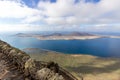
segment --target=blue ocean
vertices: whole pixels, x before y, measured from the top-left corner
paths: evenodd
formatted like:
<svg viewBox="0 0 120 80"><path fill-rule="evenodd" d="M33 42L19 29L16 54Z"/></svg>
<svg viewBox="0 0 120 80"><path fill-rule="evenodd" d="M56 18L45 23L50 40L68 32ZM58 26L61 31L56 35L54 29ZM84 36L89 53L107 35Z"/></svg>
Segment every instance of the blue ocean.
<svg viewBox="0 0 120 80"><path fill-rule="evenodd" d="M8 35L8 33L6 34L0 34L0 39L8 43L13 46L18 48L22 50L22 49L29 48L37 48L50 50L60 52L62 52L66 54L86 54L93 55L101 57L120 57L120 38L102 38L87 40L39 40L34 38L26 37L21 37L13 36L13 34L12 33Z"/></svg>

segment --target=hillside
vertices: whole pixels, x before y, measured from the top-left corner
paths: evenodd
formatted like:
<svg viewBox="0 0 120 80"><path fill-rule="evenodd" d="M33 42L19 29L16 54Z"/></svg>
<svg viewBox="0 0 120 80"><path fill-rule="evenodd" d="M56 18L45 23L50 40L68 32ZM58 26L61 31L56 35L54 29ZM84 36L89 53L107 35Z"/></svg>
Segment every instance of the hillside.
<svg viewBox="0 0 120 80"><path fill-rule="evenodd" d="M80 79L83 78L83 80L120 80L120 59L118 58L104 58L93 56L88 55L84 55L80 54L81 55L73 54L65 54L51 51L45 50L41 50L42 52L40 53L35 51L38 49L33 50L35 49L31 48L33 49L29 48L29 51L34 51L33 53L29 53L32 58L35 59L42 61L43 61L43 60L47 62L55 60L54 61L58 63L62 66L62 67L70 72L75 76ZM28 49L24 49L24 51L26 50Z"/></svg>
<svg viewBox="0 0 120 80"><path fill-rule="evenodd" d="M38 61L35 60L30 57L29 55L22 51L18 49L11 46L5 42L4 42L0 40L0 80L77 80L73 75L61 67L56 63L52 62Z"/></svg>

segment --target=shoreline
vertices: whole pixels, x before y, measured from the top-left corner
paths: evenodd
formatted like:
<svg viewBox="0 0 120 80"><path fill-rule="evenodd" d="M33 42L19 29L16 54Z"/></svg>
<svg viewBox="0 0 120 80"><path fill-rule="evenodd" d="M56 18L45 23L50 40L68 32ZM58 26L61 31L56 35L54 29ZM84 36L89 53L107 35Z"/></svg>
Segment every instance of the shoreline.
<svg viewBox="0 0 120 80"><path fill-rule="evenodd" d="M82 76L85 78L83 79L90 80L88 79L92 80L101 79L101 75L103 79L106 78L104 79L111 80L117 80L119 79L120 67L119 69L120 64L118 63L120 63L120 59L118 58L106 58L98 57L89 55L85 55L79 54L81 55L71 54L72 55L59 54L50 52L50 53L43 55L39 54L35 55L34 53L29 55L34 59L37 59L39 61L43 61L43 60L47 62L52 61L54 60L56 63L60 63L58 64L64 67L63 68L69 71L79 79L80 79L80 76ZM114 75L115 76L110 76L110 75Z"/></svg>
<svg viewBox="0 0 120 80"><path fill-rule="evenodd" d="M100 36L102 35L89 36L50 36L46 37L33 35L29 36L24 35L18 36L17 34L17 37L29 37L34 38L40 40L89 40L93 39L106 38L119 39L120 37L120 36L110 36L104 35Z"/></svg>
<svg viewBox="0 0 120 80"><path fill-rule="evenodd" d="M48 37L38 36L27 36L24 35L20 36L16 36L19 37L29 37L34 38L40 40L88 40L93 39L104 38L104 36L52 36Z"/></svg>
<svg viewBox="0 0 120 80"><path fill-rule="evenodd" d="M87 57L88 55L88 57L99 58L120 58L120 57L116 57L106 56L108 57L94 55L90 54L78 53L67 53L59 52L51 50L38 48L26 48L22 49L22 51L29 50L37 49L45 51L49 52L47 53L60 54L69 55L73 57L79 57L82 56L80 57L85 56Z"/></svg>
<svg viewBox="0 0 120 80"><path fill-rule="evenodd" d="M100 36L64 36L56 37L58 36L54 36L50 37L33 37L39 40L85 40L92 39L103 38Z"/></svg>

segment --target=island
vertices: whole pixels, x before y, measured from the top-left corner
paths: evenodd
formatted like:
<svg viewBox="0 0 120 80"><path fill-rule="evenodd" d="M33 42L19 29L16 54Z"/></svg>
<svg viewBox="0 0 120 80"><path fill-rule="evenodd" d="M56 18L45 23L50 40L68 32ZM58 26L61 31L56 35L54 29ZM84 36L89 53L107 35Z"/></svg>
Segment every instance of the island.
<svg viewBox="0 0 120 80"><path fill-rule="evenodd" d="M92 39L101 38L105 36L103 36L92 34L81 32L73 32L69 33L59 33L45 34L31 34L19 33L14 36L23 37L31 37L41 40L79 40Z"/></svg>

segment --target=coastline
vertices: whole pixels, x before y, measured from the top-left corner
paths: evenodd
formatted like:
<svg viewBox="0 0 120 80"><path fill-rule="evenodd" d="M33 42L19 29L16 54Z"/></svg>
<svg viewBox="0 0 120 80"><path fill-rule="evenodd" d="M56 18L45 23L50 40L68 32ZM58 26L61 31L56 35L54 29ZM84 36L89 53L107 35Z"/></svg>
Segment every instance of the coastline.
<svg viewBox="0 0 120 80"><path fill-rule="evenodd" d="M53 52L49 50L46 54L43 55L39 54L34 54L36 53L29 54L32 58L37 60L39 61L43 61L43 60L47 62L55 60L53 61L60 64L58 65L60 65L65 69L69 71L75 76L76 76L79 80L81 75L85 80L97 80L95 79L100 80L98 79L103 80L103 79L110 80L119 80L120 67L119 69L120 64L118 63L120 63L120 59L118 58L106 58L89 55L77 54L67 54L61 53L59 54L55 52ZM115 76L110 76L110 75L114 75Z"/></svg>
<svg viewBox="0 0 120 80"><path fill-rule="evenodd" d="M28 49L29 51L36 51L36 50L39 50L42 51L42 52L39 52L43 54L48 53L49 54L50 53L50 54L58 54L58 55L68 55L72 57L82 57L82 56L91 57L91 58L114 58L114 57L100 57L100 56L90 55L90 54L83 54L83 53L71 53L71 54L67 54L62 52L57 52L58 51L48 50L48 49L40 49L40 48L25 48L21 50L26 52ZM28 54L31 54L28 52ZM34 52L35 54L36 52ZM44 51L44 52L43 51ZM42 52L43 52L43 53Z"/></svg>
<svg viewBox="0 0 120 80"><path fill-rule="evenodd" d="M102 36L59 36L61 37L55 36L51 36L53 37L33 37L40 40L82 40L93 39L102 38Z"/></svg>
<svg viewBox="0 0 120 80"><path fill-rule="evenodd" d="M108 36L108 38L120 38L120 36Z"/></svg>
<svg viewBox="0 0 120 80"><path fill-rule="evenodd" d="M39 40L82 40L91 39L95 39L104 37L105 36L91 34L87 33L73 32L72 33L66 34L60 33L46 34L47 35L43 34L29 34L23 33L19 33L13 36L22 37L30 37L35 38Z"/></svg>
<svg viewBox="0 0 120 80"><path fill-rule="evenodd" d="M116 36L102 35L96 35L86 36L88 35L84 36L48 36L34 35L29 35L29 36L25 34L21 34L23 35L16 35L14 36L21 37L29 37L34 38L40 40L88 40L92 39L105 38L116 38L114 39L119 38L120 38L120 36Z"/></svg>

